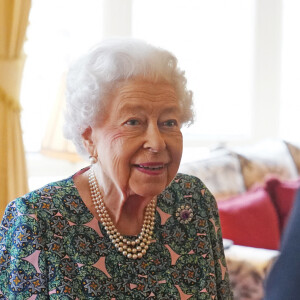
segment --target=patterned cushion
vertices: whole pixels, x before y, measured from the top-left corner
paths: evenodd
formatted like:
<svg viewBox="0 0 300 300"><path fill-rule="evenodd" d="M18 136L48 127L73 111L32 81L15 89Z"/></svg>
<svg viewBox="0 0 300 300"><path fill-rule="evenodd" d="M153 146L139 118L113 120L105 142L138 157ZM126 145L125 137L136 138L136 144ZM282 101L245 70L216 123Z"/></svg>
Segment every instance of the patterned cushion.
<svg viewBox="0 0 300 300"><path fill-rule="evenodd" d="M245 300L256 300L264 298L264 282L267 275L273 264L276 260L279 254L279 251L265 249L261 248L247 247L235 245L226 250L225 249L225 254L228 268L230 280L234 296L234 299Z"/></svg>
<svg viewBox="0 0 300 300"><path fill-rule="evenodd" d="M235 150L239 158L241 165L245 185L247 189L251 188L255 185L263 184L267 176L273 175L277 175L280 179L296 179L298 175L297 169L289 152L284 142L275 140L268 140L250 147L240 148Z"/></svg>
<svg viewBox="0 0 300 300"><path fill-rule="evenodd" d="M224 150L220 150L212 152L209 158L192 162L182 164L180 168L180 172L185 173L196 176L202 180L208 188L218 201L223 200L231 196L243 193L245 189L239 161L236 155Z"/></svg>
<svg viewBox="0 0 300 300"><path fill-rule="evenodd" d="M288 142L285 142L289 150L292 157L297 168L298 173L300 176L300 144L298 145L292 144Z"/></svg>

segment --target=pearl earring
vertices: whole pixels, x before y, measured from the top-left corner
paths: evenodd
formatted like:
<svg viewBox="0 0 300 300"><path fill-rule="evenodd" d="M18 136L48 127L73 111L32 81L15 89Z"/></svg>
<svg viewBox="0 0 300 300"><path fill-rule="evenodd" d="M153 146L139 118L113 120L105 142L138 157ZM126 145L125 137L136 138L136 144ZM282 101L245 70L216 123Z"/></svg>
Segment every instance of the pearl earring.
<svg viewBox="0 0 300 300"><path fill-rule="evenodd" d="M90 157L89 155L89 158L91 165L96 163L98 161L97 157L91 155Z"/></svg>

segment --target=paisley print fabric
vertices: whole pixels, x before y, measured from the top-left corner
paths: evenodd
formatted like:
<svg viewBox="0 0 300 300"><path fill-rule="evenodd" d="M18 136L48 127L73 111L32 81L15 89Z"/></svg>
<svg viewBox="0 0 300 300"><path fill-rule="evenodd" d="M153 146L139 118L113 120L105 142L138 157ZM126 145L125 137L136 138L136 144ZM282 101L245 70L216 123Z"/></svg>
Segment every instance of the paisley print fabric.
<svg viewBox="0 0 300 300"><path fill-rule="evenodd" d="M41 188L11 202L7 208L0 229L0 299L164 299L232 299L224 254L218 213L216 203L212 195L198 178L179 173L169 186L158 198L153 239L145 256L136 260L126 258L115 249L102 225L89 211L80 197L72 178L49 184Z"/></svg>

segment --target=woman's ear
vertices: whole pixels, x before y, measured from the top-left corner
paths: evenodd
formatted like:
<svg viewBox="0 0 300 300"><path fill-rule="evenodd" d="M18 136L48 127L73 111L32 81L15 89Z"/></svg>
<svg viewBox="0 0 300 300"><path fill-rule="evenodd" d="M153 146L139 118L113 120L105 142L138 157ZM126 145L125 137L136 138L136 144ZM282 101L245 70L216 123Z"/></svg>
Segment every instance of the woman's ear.
<svg viewBox="0 0 300 300"><path fill-rule="evenodd" d="M84 132L83 132L81 136L82 136L84 146L88 153L93 156L96 156L96 145L94 143L92 136L92 129L93 128L89 127L87 128L86 128Z"/></svg>

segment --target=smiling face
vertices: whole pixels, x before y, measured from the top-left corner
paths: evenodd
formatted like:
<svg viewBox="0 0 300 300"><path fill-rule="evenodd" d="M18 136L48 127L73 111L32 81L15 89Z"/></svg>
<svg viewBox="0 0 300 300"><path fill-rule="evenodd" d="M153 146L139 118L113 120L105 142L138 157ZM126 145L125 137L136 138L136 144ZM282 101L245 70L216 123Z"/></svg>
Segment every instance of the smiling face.
<svg viewBox="0 0 300 300"><path fill-rule="evenodd" d="M101 172L101 185L104 185L104 189L116 188L125 195L138 195L144 197L152 197L162 192L175 176L179 167L182 153L182 135L180 130L181 122L178 100L174 88L168 83L154 83L137 80L132 80L121 84L108 107L109 114L102 122L98 122L90 129L89 137L98 156Z"/></svg>

